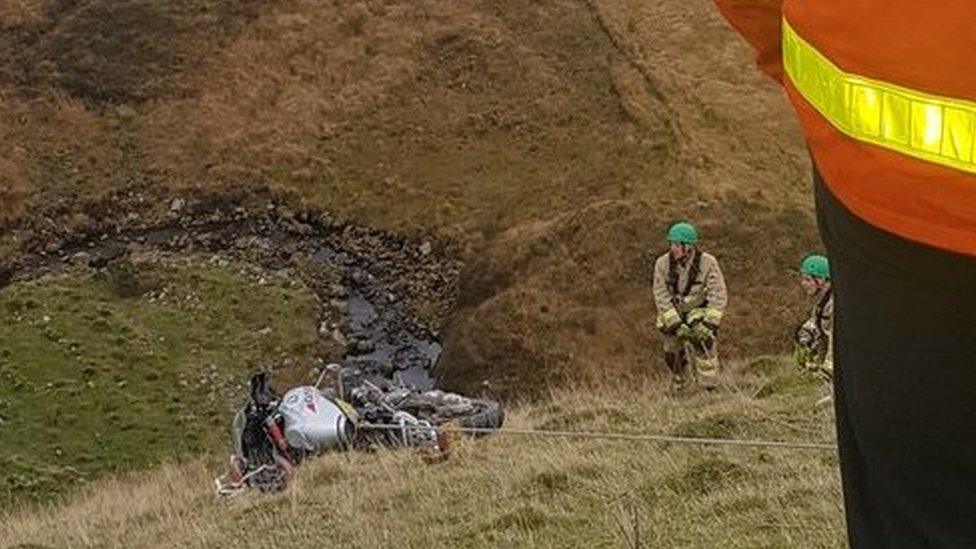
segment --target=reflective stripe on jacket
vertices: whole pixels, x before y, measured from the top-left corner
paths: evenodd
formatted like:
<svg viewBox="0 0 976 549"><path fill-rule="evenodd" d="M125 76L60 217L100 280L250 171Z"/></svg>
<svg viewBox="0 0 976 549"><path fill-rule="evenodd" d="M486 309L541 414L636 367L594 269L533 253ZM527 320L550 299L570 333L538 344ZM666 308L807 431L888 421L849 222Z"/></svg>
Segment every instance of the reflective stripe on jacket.
<svg viewBox="0 0 976 549"><path fill-rule="evenodd" d="M722 12L756 49L760 68L782 82L798 114L817 167L830 190L853 214L875 226L917 242L968 255L976 255L976 72L971 69L976 50L976 2L969 0L947 0L940 2L896 0L715 0Z"/></svg>

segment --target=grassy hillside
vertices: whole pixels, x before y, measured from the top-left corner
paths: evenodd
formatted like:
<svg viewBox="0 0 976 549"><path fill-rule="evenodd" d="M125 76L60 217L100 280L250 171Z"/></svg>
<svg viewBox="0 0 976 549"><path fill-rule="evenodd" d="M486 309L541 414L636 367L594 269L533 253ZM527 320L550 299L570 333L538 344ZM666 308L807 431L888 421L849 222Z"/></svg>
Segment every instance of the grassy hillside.
<svg viewBox="0 0 976 549"><path fill-rule="evenodd" d="M163 460L179 459L225 448L228 419L243 395L249 373L257 368L290 366L304 374L322 349L316 333L319 306L310 292L231 264L220 265L198 259L173 259L161 264L122 263L102 272L77 267L67 274L0 290L0 442L0 508L15 502L47 500L103 473L147 468Z"/></svg>
<svg viewBox="0 0 976 549"><path fill-rule="evenodd" d="M514 426L829 440L830 414L811 405L827 390L774 359L751 362L748 357L783 354L793 325L808 311L793 274L799 258L819 245L812 218L806 153L781 92L752 68L747 52L707 2L614 0L126 0L5 0L0 3L0 204L0 274L17 249L44 250L115 215L175 222L171 200L230 195L259 208L274 194L289 212L309 207L427 242L464 262L458 305L439 333L445 349L439 374L452 389L490 391L516 404ZM292 375L305 376L312 359L329 354L316 338L317 310L307 289L260 275L242 265L173 256L165 261L86 270L0 289L0 505L70 498L48 506L10 510L0 518L0 546L294 546L316 537L370 547L402 540L406 546L613 546L638 526L645 545L688 547L835 547L843 541L836 466L829 454L717 450L494 438L462 445L447 464L427 466L409 452L329 457L304 469L297 488L281 496L214 502L208 480L222 466L221 439L240 385L256 363L293 364ZM699 224L706 249L720 258L730 287L730 306L722 332L721 351L739 368L728 389L707 395L668 397L650 300L650 269L668 223L685 217Z"/></svg>
<svg viewBox="0 0 976 549"><path fill-rule="evenodd" d="M218 501L211 495L211 480L224 463L216 458L163 467L153 472L119 477L96 483L78 497L55 507L15 512L0 519L0 537L7 546L192 547L304 547L309 540L360 547L402 546L407 547L627 547L637 531L644 547L844 547L844 538L836 460L831 452L707 448L600 441L574 441L503 436L461 441L448 462L429 464L410 451L325 456L301 468L295 488L277 496L246 495L231 501ZM814 403L826 390L821 382L801 377L790 364L773 358L749 364L735 377L736 387L715 393L663 398L657 386L606 388L599 391L556 391L548 403L522 405L512 415L511 426L551 429L573 429L815 441L831 438L830 408L814 408Z"/></svg>
<svg viewBox="0 0 976 549"><path fill-rule="evenodd" d="M377 227L428 231L453 243L456 254L467 262L461 306L447 329L448 371L458 387L472 387L491 376L497 386L517 394L527 383L601 380L609 363L632 374L661 368L648 293L651 257L662 249L661 235L670 220L688 217L701 224L706 246L725 264L733 297L722 347L734 357L781 350L802 300L789 272L806 251L817 246L806 188L808 161L780 92L751 69L747 53L708 4L667 0L651 3L626 0L471 0L267 1L181 0L176 2L16 0L0 10L0 49L14 53L0 61L0 250L15 247L35 233L83 229L89 221L74 204L134 185L166 205L169 194L268 185L313 204Z"/></svg>

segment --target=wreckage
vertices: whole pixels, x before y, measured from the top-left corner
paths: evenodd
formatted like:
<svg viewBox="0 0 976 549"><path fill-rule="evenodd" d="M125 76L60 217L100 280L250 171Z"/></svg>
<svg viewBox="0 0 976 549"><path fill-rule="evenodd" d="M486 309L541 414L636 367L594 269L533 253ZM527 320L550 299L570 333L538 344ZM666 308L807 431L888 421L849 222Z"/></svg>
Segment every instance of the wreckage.
<svg viewBox="0 0 976 549"><path fill-rule="evenodd" d="M419 448L433 455L445 455L449 450L449 437L440 427L452 421L460 429L483 435L501 427L505 418L501 403L488 399L476 399L438 390L427 390L390 378L364 372L358 368L332 365L320 377L320 385L327 372L332 374L330 387L301 386L290 389L279 397L269 386L267 373L258 373L251 378L249 401L235 416L232 428L233 451L228 474L215 481L217 495L228 496L253 487L265 492L282 490L290 484L297 466L307 459L327 452L407 447Z"/></svg>

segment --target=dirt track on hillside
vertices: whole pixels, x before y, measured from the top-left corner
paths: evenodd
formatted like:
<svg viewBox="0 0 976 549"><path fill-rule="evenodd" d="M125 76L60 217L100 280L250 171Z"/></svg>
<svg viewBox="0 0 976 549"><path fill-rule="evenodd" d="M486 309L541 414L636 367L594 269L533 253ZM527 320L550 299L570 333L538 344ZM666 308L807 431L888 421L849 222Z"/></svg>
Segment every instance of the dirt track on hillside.
<svg viewBox="0 0 976 549"><path fill-rule="evenodd" d="M398 0L324 3L311 0L248 4L251 10L221 27L221 0L194 0L202 9L168 18L175 29L144 52L143 65L164 73L143 74L122 59L78 54L88 45L77 27L109 0L91 0L76 8L56 0L22 0L17 10L0 11L0 48L18 51L0 65L0 189L3 250L16 249L40 234L76 231L88 222L75 205L132 187L149 187L162 203L173 193L215 192L266 185L303 203L353 217L362 223L394 231L423 231L451 243L452 252L465 260L459 303L447 330L444 366L462 389L487 380L511 390L603 378L609 370L632 376L660 366L649 298L650 259L663 247L660 235L671 220L688 217L700 224L707 248L725 265L732 299L722 346L731 356L781 351L802 305L789 270L817 241L810 212L806 155L781 93L752 69L747 53L708 3L634 0L474 1ZM141 19L101 19L99 25L138 24ZM98 81L99 69L118 78Z"/></svg>

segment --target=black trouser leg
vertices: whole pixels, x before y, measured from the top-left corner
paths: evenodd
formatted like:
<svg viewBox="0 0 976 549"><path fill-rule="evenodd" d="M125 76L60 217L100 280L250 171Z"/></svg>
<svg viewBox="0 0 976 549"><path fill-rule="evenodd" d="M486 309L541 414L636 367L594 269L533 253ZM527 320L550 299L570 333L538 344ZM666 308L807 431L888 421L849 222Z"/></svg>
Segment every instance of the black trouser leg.
<svg viewBox="0 0 976 549"><path fill-rule="evenodd" d="M835 399L840 458L849 537L853 548L939 547L976 547L976 260L910 242L877 229L856 218L833 197L815 173L818 216L821 233L830 258L835 297Z"/></svg>
<svg viewBox="0 0 976 549"><path fill-rule="evenodd" d="M680 376L684 374L684 362L683 353L679 352L665 352L665 361L667 366L673 375Z"/></svg>

